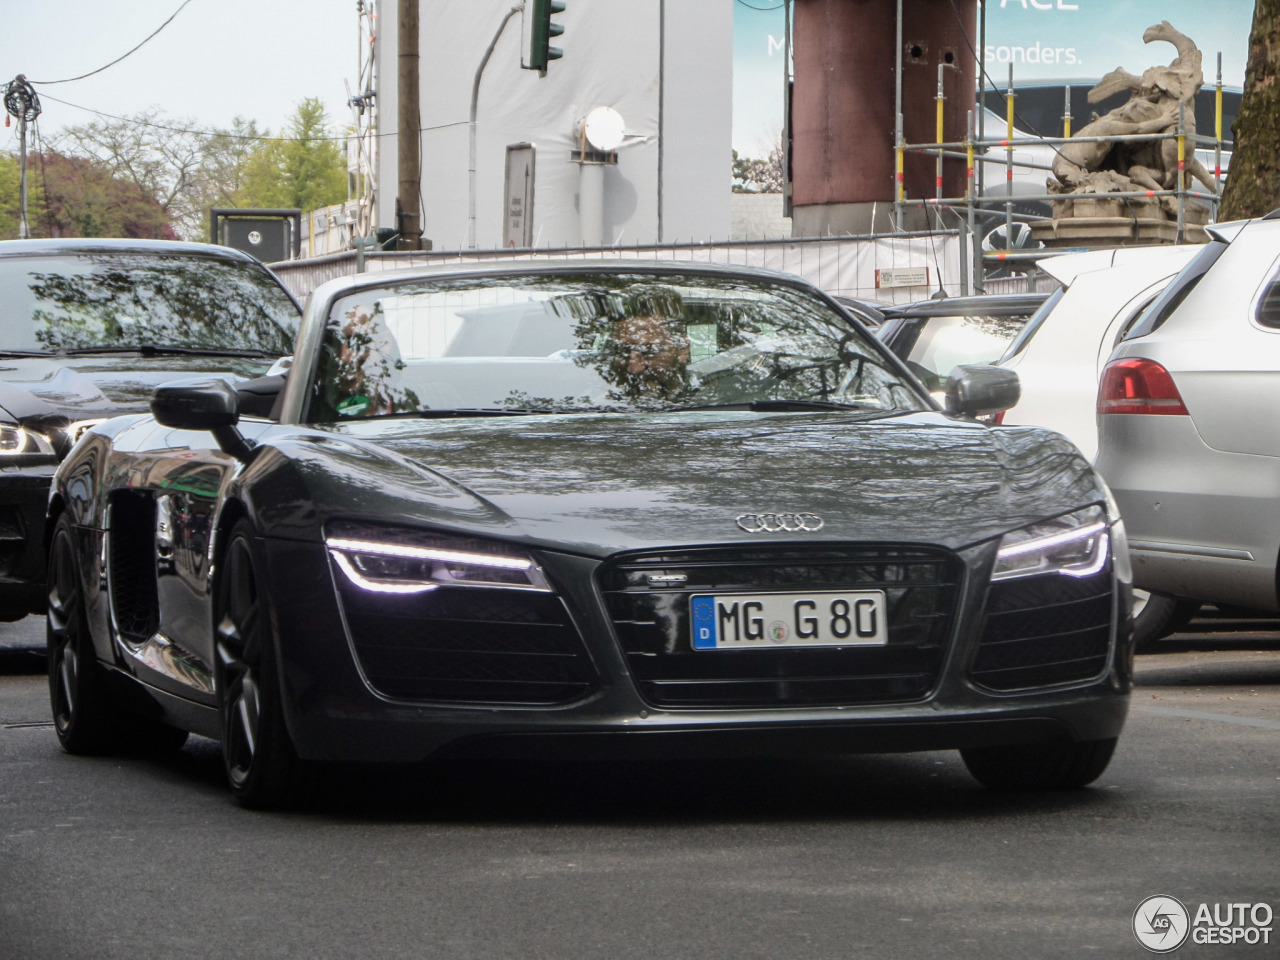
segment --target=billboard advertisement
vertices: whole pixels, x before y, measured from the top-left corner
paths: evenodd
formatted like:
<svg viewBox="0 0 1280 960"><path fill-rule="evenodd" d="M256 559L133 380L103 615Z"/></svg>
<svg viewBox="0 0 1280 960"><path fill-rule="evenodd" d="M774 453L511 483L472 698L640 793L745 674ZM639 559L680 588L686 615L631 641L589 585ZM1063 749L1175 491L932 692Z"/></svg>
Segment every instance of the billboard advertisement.
<svg viewBox="0 0 1280 960"><path fill-rule="evenodd" d="M1219 0L1209 5L1200 0L987 0L985 64L990 83L1004 88L1012 64L1015 84L1057 81L1096 81L1119 66L1138 74L1151 65L1170 62L1177 53L1166 44L1144 44L1142 37L1146 28L1165 20L1196 43L1202 53L1206 84L1216 83L1217 55L1222 54L1224 85L1238 88L1243 85L1254 0Z"/></svg>
<svg viewBox="0 0 1280 960"><path fill-rule="evenodd" d="M1145 28L1165 20L1194 41L1202 52L1206 86L1216 83L1217 55L1221 52L1224 85L1238 89L1243 85L1254 0L1066 0L985 0L985 65L989 84L1005 89L1012 64L1015 85L1073 81L1093 83L1118 66L1138 74L1150 66L1171 61L1177 53L1165 43L1145 44L1142 38ZM783 125L786 12L790 5L780 0L734 0L733 148L743 156L766 157L780 136Z"/></svg>

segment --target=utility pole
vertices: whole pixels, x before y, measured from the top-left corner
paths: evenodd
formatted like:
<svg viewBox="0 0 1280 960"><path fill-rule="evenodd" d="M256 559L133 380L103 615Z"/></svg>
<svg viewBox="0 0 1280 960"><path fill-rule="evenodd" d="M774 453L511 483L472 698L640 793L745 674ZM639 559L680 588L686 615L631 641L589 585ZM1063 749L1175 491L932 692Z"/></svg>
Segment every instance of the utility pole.
<svg viewBox="0 0 1280 960"><path fill-rule="evenodd" d="M28 217L28 182L27 177L28 157L27 134L27 120L24 114L19 120L20 134L20 198L19 239L25 239L31 236Z"/></svg>
<svg viewBox="0 0 1280 960"><path fill-rule="evenodd" d="M422 222L420 199L421 157L419 57L419 0L398 0L397 38L398 54L398 155L397 229L400 235L398 250L417 250L421 248Z"/></svg>
<svg viewBox="0 0 1280 960"><path fill-rule="evenodd" d="M20 197L19 238L23 239L31 237L28 215L28 185L27 174L28 154L27 125L38 117L42 109L35 91L23 74L19 74L5 87L4 100L6 111L19 120L20 140Z"/></svg>

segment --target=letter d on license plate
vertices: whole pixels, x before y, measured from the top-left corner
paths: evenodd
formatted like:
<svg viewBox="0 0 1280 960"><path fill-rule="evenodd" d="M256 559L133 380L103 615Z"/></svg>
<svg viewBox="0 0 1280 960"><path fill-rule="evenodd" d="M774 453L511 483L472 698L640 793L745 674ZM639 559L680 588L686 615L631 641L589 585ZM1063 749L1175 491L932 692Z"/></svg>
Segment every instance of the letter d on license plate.
<svg viewBox="0 0 1280 960"><path fill-rule="evenodd" d="M693 595L690 600L692 645L695 650L753 649L780 647L883 645L887 643L886 598L883 591L814 593Z"/></svg>

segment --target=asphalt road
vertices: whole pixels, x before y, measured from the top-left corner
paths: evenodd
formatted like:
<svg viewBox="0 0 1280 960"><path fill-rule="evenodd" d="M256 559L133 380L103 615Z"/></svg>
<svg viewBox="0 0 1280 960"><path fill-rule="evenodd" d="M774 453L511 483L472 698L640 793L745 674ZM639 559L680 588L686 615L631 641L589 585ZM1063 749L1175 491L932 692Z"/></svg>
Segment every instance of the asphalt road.
<svg viewBox="0 0 1280 960"><path fill-rule="evenodd" d="M196 738L169 760L74 758L61 753L49 723L38 620L0 627L0 954L5 960L103 958L664 958L1131 957L1148 956L1130 930L1134 911L1147 896L1169 894L1190 907L1265 902L1280 914L1280 623L1202 620L1140 661L1131 717L1114 761L1095 787L1053 796L999 796L975 786L954 753L806 761L638 764L453 764L411 769L346 768L329 772L310 808L283 815L240 811L225 791L216 744ZM1184 945L1175 957L1276 956L1277 916L1267 945Z"/></svg>

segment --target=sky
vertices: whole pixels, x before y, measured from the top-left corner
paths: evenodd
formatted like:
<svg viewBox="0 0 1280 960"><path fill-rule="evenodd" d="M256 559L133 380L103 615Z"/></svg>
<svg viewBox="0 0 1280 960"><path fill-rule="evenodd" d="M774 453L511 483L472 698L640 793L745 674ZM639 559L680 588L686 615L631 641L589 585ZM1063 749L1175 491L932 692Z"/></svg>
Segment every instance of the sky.
<svg viewBox="0 0 1280 960"><path fill-rule="evenodd" d="M345 80L356 87L360 39L356 0L190 0L163 30L125 60L92 77L73 82L35 85L44 110L37 122L43 135L51 138L62 127L94 121L96 111L117 116L135 115L154 106L170 119L193 120L197 129L227 128L237 115L277 132L285 125L299 102L308 97L320 98L333 121L349 121ZM183 5L180 0L6 0L0 40L0 84L20 73L32 81L58 81L98 69L139 43ZM16 124L0 131L0 149L16 149Z"/></svg>

